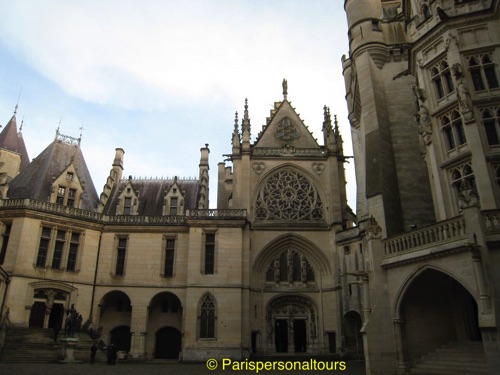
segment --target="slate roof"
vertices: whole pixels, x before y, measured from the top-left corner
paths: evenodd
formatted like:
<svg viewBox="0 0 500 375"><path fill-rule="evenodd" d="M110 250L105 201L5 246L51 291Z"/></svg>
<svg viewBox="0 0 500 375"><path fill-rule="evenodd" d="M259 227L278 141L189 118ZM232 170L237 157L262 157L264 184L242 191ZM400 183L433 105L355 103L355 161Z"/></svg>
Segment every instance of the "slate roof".
<svg viewBox="0 0 500 375"><path fill-rule="evenodd" d="M81 150L79 146L75 144L69 144L60 140L56 139L44 150L25 168L10 183L8 194L9 198L29 198L44 201L48 201L51 193L50 191L53 179L59 176L73 160L78 176L84 187L82 205L81 209L94 210L97 208L98 200L98 196L89 171L86 164Z"/></svg>
<svg viewBox="0 0 500 375"><path fill-rule="evenodd" d="M20 170L23 170L30 162L26 147L21 132L18 132L17 127L16 121L16 117L14 114L0 134L0 148L6 149L21 154L21 163Z"/></svg>
<svg viewBox="0 0 500 375"><path fill-rule="evenodd" d="M174 179L123 179L112 193L108 202L104 209L103 213L109 215L115 215L118 204L119 197L130 180L134 190L139 197L138 215L149 216L161 216L163 212L164 197L174 183ZM194 179L192 180L182 180L178 179L177 184L179 188L184 194L184 209L195 209L197 205L197 197L199 185L199 181Z"/></svg>

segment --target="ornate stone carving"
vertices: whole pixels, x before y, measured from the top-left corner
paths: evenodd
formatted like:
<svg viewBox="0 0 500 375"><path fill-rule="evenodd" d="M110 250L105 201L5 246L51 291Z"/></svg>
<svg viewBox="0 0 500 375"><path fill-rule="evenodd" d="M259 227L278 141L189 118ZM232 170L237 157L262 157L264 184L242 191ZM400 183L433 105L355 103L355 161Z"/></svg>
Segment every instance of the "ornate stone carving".
<svg viewBox="0 0 500 375"><path fill-rule="evenodd" d="M290 119L285 117L285 118L281 120L277 127L277 130L274 135L276 139L284 140L286 141L298 139L300 136L299 132L295 125L290 121Z"/></svg>
<svg viewBox="0 0 500 375"><path fill-rule="evenodd" d="M313 171L317 174L320 175L322 174L325 168L325 165L322 163L313 163L312 166Z"/></svg>
<svg viewBox="0 0 500 375"><path fill-rule="evenodd" d="M255 173L260 174L265 170L266 166L264 162L257 162L253 163L252 167Z"/></svg>
<svg viewBox="0 0 500 375"><path fill-rule="evenodd" d="M297 171L289 169L284 169L278 171L271 175L263 185L259 191L256 203L256 220L314 220L316 221L324 219L323 208L323 204L315 186L307 178Z"/></svg>

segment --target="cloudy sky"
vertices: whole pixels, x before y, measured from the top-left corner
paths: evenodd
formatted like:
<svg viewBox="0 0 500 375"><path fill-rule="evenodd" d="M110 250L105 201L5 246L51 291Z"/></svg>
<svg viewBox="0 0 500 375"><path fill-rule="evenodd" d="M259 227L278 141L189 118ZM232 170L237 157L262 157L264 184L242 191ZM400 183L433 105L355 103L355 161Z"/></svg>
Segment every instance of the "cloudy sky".
<svg viewBox="0 0 500 375"><path fill-rule="evenodd" d="M340 56L348 52L346 24L342 1L336 0L57 0L0 0L0 124L5 125L12 115L19 96L18 127L24 119L22 131L30 158L34 158L53 140L58 125L62 134L78 137L83 124L82 148L96 188L100 192L111 167L116 147L125 149L124 176L147 177L197 177L201 147L208 143L210 148L211 208L216 206L217 164L224 160L223 154L230 153L235 111L243 112L244 100L248 98L253 140L264 124L274 101L282 100L282 79L288 79L288 98L322 145L323 105L329 106L332 114L337 114L344 139L345 155L352 155ZM354 179L351 160L347 173L350 205L355 208Z"/></svg>

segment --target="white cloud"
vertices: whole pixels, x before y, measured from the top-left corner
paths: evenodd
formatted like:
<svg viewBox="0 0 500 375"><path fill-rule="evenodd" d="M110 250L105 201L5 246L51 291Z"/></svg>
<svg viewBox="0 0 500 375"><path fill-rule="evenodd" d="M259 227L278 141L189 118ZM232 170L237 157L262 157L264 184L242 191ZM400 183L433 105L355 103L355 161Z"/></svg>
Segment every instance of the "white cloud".
<svg viewBox="0 0 500 375"><path fill-rule="evenodd" d="M165 120L156 124L144 124L145 130L154 131L157 143L147 144L151 148L148 166L141 166L145 174L158 168L158 154L165 151L161 142L179 121L182 111L194 111L199 117L180 125L200 138L194 141L195 167L200 156L197 152L204 142L209 142L215 151L210 157L218 163L222 153L228 153L234 111L243 112L244 99L248 96L254 136L259 132L275 100L281 100L281 80L287 77L289 84L289 98L321 144L321 128L324 104L329 105L343 126L346 146L350 146L344 96L344 87L339 56L347 50L346 22L341 1L277 0L270 1L198 0L137 1L133 0L67 1L61 0L30 1L0 1L0 44L6 45L33 68L72 97L102 106L128 111L161 112ZM127 155L134 154L135 147L146 146L136 139L129 140L134 123L103 124L92 117L83 136L119 140L130 145ZM88 164L102 163L100 147L110 147L99 140L93 140L84 146L92 149ZM99 124L109 128L99 128L99 135L91 129ZM210 124L201 115L205 112L210 112ZM111 165L112 154L104 164ZM129 137L116 131L128 131ZM97 189L101 187L99 181L95 181ZM214 129L224 131L216 135ZM79 123L76 113L74 122ZM138 160L145 157L144 151Z"/></svg>

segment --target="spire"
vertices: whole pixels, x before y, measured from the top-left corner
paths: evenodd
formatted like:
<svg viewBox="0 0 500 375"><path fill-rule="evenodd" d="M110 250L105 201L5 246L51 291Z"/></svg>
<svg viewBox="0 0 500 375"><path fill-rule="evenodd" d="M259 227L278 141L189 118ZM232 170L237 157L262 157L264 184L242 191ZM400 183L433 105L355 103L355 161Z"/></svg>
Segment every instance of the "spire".
<svg viewBox="0 0 500 375"><path fill-rule="evenodd" d="M245 101L244 112L244 116L242 122L242 127L243 149L245 150L249 150L250 146L251 126L249 117L248 112L248 100L246 97Z"/></svg>
<svg viewBox="0 0 500 375"><path fill-rule="evenodd" d="M199 182L197 198L197 209L208 209L209 207L209 155L210 151L209 148L209 144L205 144L205 147L200 149L201 153L199 168Z"/></svg>
<svg viewBox="0 0 500 375"><path fill-rule="evenodd" d="M20 132L18 133L17 127L16 116L18 108L18 105L16 104L13 116L11 118L0 134L0 147L19 154L21 155L21 161L20 170L21 170L28 165L30 161L24 141Z"/></svg>
<svg viewBox="0 0 500 375"><path fill-rule="evenodd" d="M337 119L337 115L334 115L334 125L335 123L334 132L335 140L337 152L342 155L343 155L343 141L340 132Z"/></svg>
<svg viewBox="0 0 500 375"><path fill-rule="evenodd" d="M239 154L240 150L240 136L238 128L238 113L236 110L235 114L234 127L232 138L232 150L233 154Z"/></svg>
<svg viewBox="0 0 500 375"><path fill-rule="evenodd" d="M79 127L80 133L78 140L78 144L80 145L83 133L84 128L83 125L83 123L80 128Z"/></svg>
<svg viewBox="0 0 500 375"><path fill-rule="evenodd" d="M323 130L324 144L330 152L331 151L335 151L335 141L334 132L332 126L331 118L330 113L330 109L325 105L323 109L324 109L324 115Z"/></svg>

